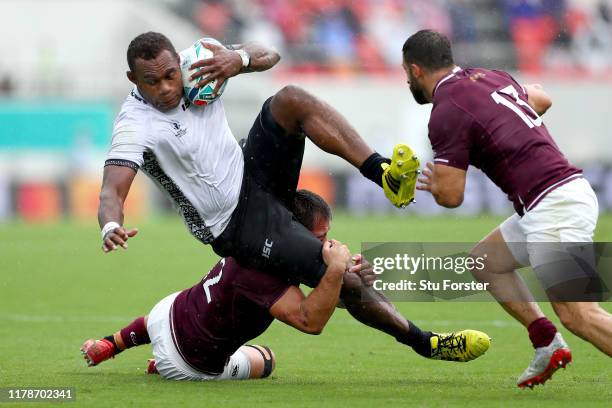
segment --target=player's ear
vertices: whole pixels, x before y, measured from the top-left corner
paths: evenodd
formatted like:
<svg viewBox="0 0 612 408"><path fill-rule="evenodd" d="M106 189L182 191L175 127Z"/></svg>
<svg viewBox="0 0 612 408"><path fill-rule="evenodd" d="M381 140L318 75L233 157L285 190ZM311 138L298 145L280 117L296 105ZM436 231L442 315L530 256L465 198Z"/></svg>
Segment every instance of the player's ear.
<svg viewBox="0 0 612 408"><path fill-rule="evenodd" d="M133 83L136 84L136 79L135 74L131 71L126 71L127 78Z"/></svg>
<svg viewBox="0 0 612 408"><path fill-rule="evenodd" d="M418 65L413 63L411 64L410 65L410 69L414 77L419 78L423 76L423 69Z"/></svg>

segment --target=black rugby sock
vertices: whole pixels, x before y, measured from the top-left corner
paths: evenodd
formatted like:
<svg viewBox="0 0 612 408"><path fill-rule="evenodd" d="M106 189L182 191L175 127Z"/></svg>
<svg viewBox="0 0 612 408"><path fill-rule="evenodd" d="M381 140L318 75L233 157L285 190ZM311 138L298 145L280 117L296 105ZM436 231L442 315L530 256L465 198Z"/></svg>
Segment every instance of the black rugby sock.
<svg viewBox="0 0 612 408"><path fill-rule="evenodd" d="M114 350L114 354L116 355L123 351L124 350L122 350L118 348L114 338L114 335L111 335L104 337L104 339L109 341L113 344Z"/></svg>
<svg viewBox="0 0 612 408"><path fill-rule="evenodd" d="M386 158L375 152L370 156L366 159L359 169L362 175L374 182L382 188L382 180L383 170L381 166L382 163L391 163L390 159Z"/></svg>
<svg viewBox="0 0 612 408"><path fill-rule="evenodd" d="M431 349L430 340L432 333L427 331L423 331L411 321L407 320L409 327L408 333L402 337L395 338L400 342L409 346L416 352L420 355L427 358L431 357Z"/></svg>

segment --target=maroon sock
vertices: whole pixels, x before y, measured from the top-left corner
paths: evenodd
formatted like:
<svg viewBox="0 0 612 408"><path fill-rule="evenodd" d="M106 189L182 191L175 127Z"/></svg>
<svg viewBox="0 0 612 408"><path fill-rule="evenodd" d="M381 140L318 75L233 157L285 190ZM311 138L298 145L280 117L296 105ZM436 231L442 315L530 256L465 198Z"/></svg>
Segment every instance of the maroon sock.
<svg viewBox="0 0 612 408"><path fill-rule="evenodd" d="M529 336L534 348L545 347L549 345L552 341L554 337L557 332L557 330L553 323L545 317L541 317L532 322L528 327Z"/></svg>
<svg viewBox="0 0 612 408"><path fill-rule="evenodd" d="M147 344L151 343L147 329L145 324L144 317L139 317L126 327L120 330L120 335L127 349L136 346Z"/></svg>

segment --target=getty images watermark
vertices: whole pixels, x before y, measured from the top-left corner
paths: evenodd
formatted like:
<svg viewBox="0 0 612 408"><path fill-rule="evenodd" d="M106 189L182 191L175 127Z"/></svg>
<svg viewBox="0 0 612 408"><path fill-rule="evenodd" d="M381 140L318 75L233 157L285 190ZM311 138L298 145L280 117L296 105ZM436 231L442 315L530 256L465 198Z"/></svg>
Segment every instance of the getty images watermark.
<svg viewBox="0 0 612 408"><path fill-rule="evenodd" d="M536 300L577 301L603 301L611 298L612 276L612 243L531 243L491 244L474 251L475 243L362 243L362 255L371 264L375 279L371 287L393 301L491 301L495 299L506 301L531 301L531 298L521 298L525 293L507 284L508 274L517 273L527 285ZM491 269L491 265L499 265L500 257L510 253L518 259L525 259L536 267L526 267L516 271L510 270L503 272Z"/></svg>
<svg viewBox="0 0 612 408"><path fill-rule="evenodd" d="M485 261L488 255L474 257L457 255L441 256L427 256L423 253L415 256L405 252L401 254L397 252L394 257L375 256L371 261L375 275L382 275L386 271L392 271L410 275L412 277L423 271L436 270L448 275L450 273L461 275L472 270L481 271L485 269ZM428 291L479 291L488 290L489 282L477 282L473 280L465 282L452 279L444 279L437 281L430 279L402 279L398 281L386 282L382 278L375 280L373 285L375 290L384 291L406 290L411 291L417 290Z"/></svg>

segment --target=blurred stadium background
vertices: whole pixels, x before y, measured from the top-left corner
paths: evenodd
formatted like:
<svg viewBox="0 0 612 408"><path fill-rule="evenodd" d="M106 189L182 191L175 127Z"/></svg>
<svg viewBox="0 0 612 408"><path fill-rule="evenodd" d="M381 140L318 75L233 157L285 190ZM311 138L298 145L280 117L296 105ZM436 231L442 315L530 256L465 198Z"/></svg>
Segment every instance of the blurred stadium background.
<svg viewBox="0 0 612 408"><path fill-rule="evenodd" d="M276 46L284 59L269 73L243 75L231 79L223 99L235 137L245 137L264 100L287 83L298 83L343 112L372 146L386 154L400 140L413 145L424 162L431 156L426 128L430 106L417 106L412 99L400 66L402 41L419 28L433 28L450 35L459 65L507 69L522 81L542 83L553 97L554 106L544 119L561 148L572 161L584 168L599 197L601 212L612 212L612 150L609 143L610 101L612 94L612 0L224 0L0 0L0 23L4 34L0 40L0 161L0 221L18 219L34 222L50 222L65 219L95 221L104 155L109 144L113 119L131 86L126 77L125 51L131 38L150 29L167 34L179 51L206 34L227 43L255 40ZM375 186L340 161L308 146L300 185L317 191L338 207L355 214L395 212ZM510 214L510 202L474 168L470 171L465 204L459 209L461 215ZM168 201L141 175L127 203L130 220L171 211ZM422 214L445 213L425 194L417 194L417 204L406 211Z"/></svg>

